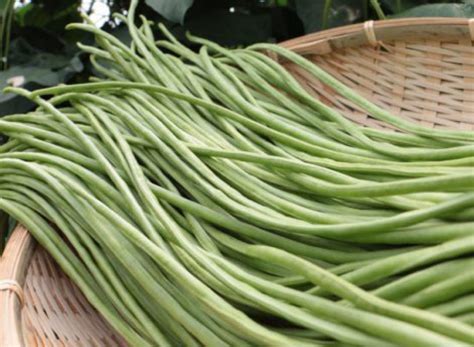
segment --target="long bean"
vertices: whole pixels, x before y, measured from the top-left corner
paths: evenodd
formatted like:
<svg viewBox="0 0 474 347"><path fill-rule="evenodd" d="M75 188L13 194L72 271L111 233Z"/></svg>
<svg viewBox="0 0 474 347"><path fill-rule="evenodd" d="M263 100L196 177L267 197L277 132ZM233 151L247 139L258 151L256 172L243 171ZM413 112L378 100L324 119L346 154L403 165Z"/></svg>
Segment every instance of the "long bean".
<svg viewBox="0 0 474 347"><path fill-rule="evenodd" d="M158 25L166 39L155 41L153 24L142 17L138 25L135 16L138 0L132 0L128 15L114 15L128 27L132 43L128 45L95 26L86 15L83 23L69 24L68 29L84 30L95 36L96 46L79 44L99 74L86 83L63 85L32 91L7 87L39 105L32 113L8 115L0 119L0 134L10 137L0 148L0 209L25 224L103 316L130 345L189 346L323 346L327 345L390 346L464 346L474 341L472 269L474 249L474 139L473 132L425 128L402 119L370 102L304 57L274 44L257 44L248 48L228 49L210 41L189 35L189 41L201 47L194 51L182 44L162 25ZM381 122L402 132L364 128L345 118L336 105L329 105L298 80L299 76L316 79Z"/></svg>

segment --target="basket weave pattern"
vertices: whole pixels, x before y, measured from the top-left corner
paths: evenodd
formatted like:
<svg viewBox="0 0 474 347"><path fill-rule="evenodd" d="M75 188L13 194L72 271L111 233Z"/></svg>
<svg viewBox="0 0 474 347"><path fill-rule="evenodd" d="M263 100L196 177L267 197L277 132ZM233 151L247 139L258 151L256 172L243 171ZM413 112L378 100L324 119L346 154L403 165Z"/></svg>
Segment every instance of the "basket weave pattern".
<svg viewBox="0 0 474 347"><path fill-rule="evenodd" d="M420 123L429 128L446 128L464 130L474 130L474 52L473 39L466 25L465 30L453 31L451 26L449 32L442 29L452 19L431 19L439 23L438 32L431 32L428 25L418 25L410 20L378 22L379 26L384 26L375 32L380 40L373 45L357 45L368 33L359 25L359 32L343 37L347 27L338 28L298 40L293 40L283 44L288 47L303 53L316 64L379 106L401 117ZM376 128L390 128L390 126L372 118L359 108L336 92L310 76L299 67L282 62L315 97L340 110L348 118L359 124ZM384 41L385 36L393 36L395 32L406 33L409 27L412 35ZM407 27L402 22L408 22Z"/></svg>
<svg viewBox="0 0 474 347"><path fill-rule="evenodd" d="M474 130L473 110L474 106L474 67L473 50L460 49L460 47L452 43L434 45L432 41L411 43L399 42L385 45L379 49L365 50L351 48L322 57L314 56L312 61L352 88L359 90L362 95L374 101L379 106L407 119L412 119L428 127ZM290 67L291 71L300 78L318 98L323 98L334 107L344 111L345 116L358 123L377 128L383 128L387 125L371 118L359 108L333 91L304 75L300 68ZM459 89L465 86L472 86L471 93L459 93ZM427 47L432 51L426 55Z"/></svg>
<svg viewBox="0 0 474 347"><path fill-rule="evenodd" d="M52 258L43 248L39 247L37 251L33 254L26 278L25 293L25 305L23 319L23 324L26 328L27 346L41 346L48 345L47 341L65 341L67 345L100 346L126 346L124 340L113 332L111 328L91 306L80 291L59 268ZM50 293L46 297L44 293Z"/></svg>
<svg viewBox="0 0 474 347"><path fill-rule="evenodd" d="M428 127L474 130L474 38L465 19L451 19L430 18L426 19L411 19L376 22L369 33L363 24L348 26L306 36L281 44L304 55L376 104L400 116L420 123ZM22 345L37 346L126 346L125 342L110 327L89 304L77 288L62 272L47 253L35 243L24 228L18 227L12 236L0 265L0 279L16 280L24 289L25 305L21 308L17 295L11 291L0 291L0 346L14 347ZM377 128L390 128L385 124L375 120L336 92L285 61L280 62L317 98L338 109L347 117L362 125Z"/></svg>

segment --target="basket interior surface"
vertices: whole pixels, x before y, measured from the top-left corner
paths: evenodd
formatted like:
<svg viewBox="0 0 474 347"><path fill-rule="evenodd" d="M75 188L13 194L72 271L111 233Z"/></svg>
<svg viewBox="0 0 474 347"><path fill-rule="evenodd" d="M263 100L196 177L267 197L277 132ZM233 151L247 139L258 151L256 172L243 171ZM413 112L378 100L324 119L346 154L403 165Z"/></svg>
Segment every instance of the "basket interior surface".
<svg viewBox="0 0 474 347"><path fill-rule="evenodd" d="M62 271L49 254L42 247L37 246L33 254L27 274L24 288L25 298L25 305L22 320L25 342L27 346L54 346L63 344L69 346L127 346L122 337L115 333L107 323L88 302L80 291Z"/></svg>
<svg viewBox="0 0 474 347"><path fill-rule="evenodd" d="M428 127L474 130L474 49L472 40L464 35L443 37L441 33L413 39L405 35L399 39L383 40L383 44L376 46L366 44L348 45L339 48L336 41L322 54L318 45L314 45L314 52L307 48L311 41L325 40L320 36L311 37L286 45L291 48L305 46L305 53L309 59L378 105L400 116L420 123ZM62 272L58 266L42 248L37 245L28 268L24 287L25 305L22 311L23 333L28 346L121 346L126 344L94 310L74 284ZM378 128L391 128L385 124L373 119L340 95L320 83L297 67L281 61L284 66L317 98L338 109L347 117L362 125Z"/></svg>
<svg viewBox="0 0 474 347"><path fill-rule="evenodd" d="M306 56L316 64L379 106L401 117L420 123L429 128L446 128L464 130L474 130L474 48L470 39L458 39L448 38L444 41L428 39L384 42L378 47L359 46L340 49L324 55L315 54ZM390 128L390 126L372 118L351 102L317 80L296 65L282 63L316 98L324 100L329 105L342 111L346 117L360 124L376 128Z"/></svg>

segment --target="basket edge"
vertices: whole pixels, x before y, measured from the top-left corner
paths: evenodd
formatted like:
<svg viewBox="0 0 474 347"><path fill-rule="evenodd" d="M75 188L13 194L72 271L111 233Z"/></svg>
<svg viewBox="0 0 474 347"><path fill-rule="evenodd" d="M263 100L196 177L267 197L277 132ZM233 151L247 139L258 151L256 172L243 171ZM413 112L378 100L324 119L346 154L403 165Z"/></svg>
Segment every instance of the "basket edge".
<svg viewBox="0 0 474 347"><path fill-rule="evenodd" d="M324 54L329 53L343 41L347 41L349 37L357 46L364 44L370 44L370 38L367 38L366 23L372 22L371 26L381 41L385 40L384 31L390 29L393 35L394 30L413 29L415 34L419 30L425 29L425 35L427 27L434 26L433 34L438 34L443 33L442 28L459 28L456 34L462 34L468 39L474 40L470 28L470 19L466 18L442 17L415 17L413 18L405 18L384 20L370 21L337 27L305 35L279 43L281 46L294 51L300 54ZM358 41L353 39L358 37Z"/></svg>
<svg viewBox="0 0 474 347"><path fill-rule="evenodd" d="M24 286L27 272L26 270L31 260L36 243L29 231L23 225L18 225L14 230L8 241L0 262L0 280L11 280L17 282L22 287ZM8 290L0 291L0 306L1 310L0 319L0 346L16 347L25 345L22 323L22 308L20 300L16 293Z"/></svg>

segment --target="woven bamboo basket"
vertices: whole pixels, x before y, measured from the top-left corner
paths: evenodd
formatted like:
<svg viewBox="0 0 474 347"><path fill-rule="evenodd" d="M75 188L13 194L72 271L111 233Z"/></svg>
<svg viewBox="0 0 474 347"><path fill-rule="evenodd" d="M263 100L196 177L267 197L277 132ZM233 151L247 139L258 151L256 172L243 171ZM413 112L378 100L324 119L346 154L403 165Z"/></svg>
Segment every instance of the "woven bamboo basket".
<svg viewBox="0 0 474 347"><path fill-rule="evenodd" d="M282 45L304 55L378 105L400 116L433 128L444 128L474 130L474 20L446 18L416 18L362 23L308 35L282 43ZM56 263L32 238L25 228L18 226L9 240L0 267L0 347L33 346L122 346L126 344L91 306L77 288L62 272ZM387 125L373 119L350 102L288 62L279 61L298 78L308 91L328 104L340 110L345 116L362 125L394 131Z"/></svg>

